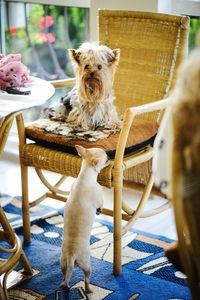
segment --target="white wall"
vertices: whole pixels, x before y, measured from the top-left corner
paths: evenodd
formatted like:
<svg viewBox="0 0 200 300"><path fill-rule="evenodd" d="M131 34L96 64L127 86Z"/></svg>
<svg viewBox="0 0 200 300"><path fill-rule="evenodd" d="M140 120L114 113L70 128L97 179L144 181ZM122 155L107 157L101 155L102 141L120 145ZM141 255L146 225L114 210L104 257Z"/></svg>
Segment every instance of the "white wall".
<svg viewBox="0 0 200 300"><path fill-rule="evenodd" d="M192 16L200 16L200 0L170 0L172 3L172 11L176 14L186 14Z"/></svg>
<svg viewBox="0 0 200 300"><path fill-rule="evenodd" d="M97 31L97 21L98 9L101 8L103 9L120 10L143 11L156 12L158 11L158 4L159 0L91 0L90 15L90 35L91 41L96 41L98 40ZM165 2L168 0L161 0Z"/></svg>

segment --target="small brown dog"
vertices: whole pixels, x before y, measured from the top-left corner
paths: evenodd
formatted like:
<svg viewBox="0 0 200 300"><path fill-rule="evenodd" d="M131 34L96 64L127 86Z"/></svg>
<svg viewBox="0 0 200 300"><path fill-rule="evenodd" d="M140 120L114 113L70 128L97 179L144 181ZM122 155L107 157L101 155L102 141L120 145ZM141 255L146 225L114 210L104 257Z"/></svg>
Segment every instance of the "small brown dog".
<svg viewBox="0 0 200 300"><path fill-rule="evenodd" d="M119 49L113 50L106 46L93 43L83 43L80 48L76 50L72 49L69 49L69 54L73 63L76 76L76 85L74 89L64 97L62 98L62 102L57 106L50 109L47 111L49 119L65 122L71 127L75 129L83 129L87 130L99 127L114 129L120 129L121 121L118 115L115 107L113 103L114 98L112 89L115 72L119 61L120 53Z"/></svg>
<svg viewBox="0 0 200 300"><path fill-rule="evenodd" d="M63 283L60 285L63 287L67 287L73 271L74 266L77 265L82 269L85 275L85 289L87 293L93 292L92 291L89 284L91 271L90 262L90 236L97 209L102 208L103 204L102 190L100 185L98 184L97 179L98 174L103 168L109 164L108 158L104 150L97 148L86 149L81 146L76 146L78 153L83 159L80 172L72 187L69 197L66 203L64 217L64 226L62 250L61 260L60 261L64 279Z"/></svg>

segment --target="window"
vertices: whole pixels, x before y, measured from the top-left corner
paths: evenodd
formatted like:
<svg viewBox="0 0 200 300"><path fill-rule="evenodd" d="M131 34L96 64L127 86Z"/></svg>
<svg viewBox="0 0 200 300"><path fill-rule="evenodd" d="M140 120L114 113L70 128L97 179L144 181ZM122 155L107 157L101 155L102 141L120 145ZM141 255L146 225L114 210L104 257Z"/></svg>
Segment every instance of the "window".
<svg viewBox="0 0 200 300"><path fill-rule="evenodd" d="M47 80L60 79L73 76L72 66L71 65L67 53L67 48L76 48L84 41L89 39L88 16L88 8L60 6L51 4L27 3L6 1L5 12L5 47L6 53L12 53L17 52L22 54L24 64L28 66L31 71L31 74Z"/></svg>
<svg viewBox="0 0 200 300"><path fill-rule="evenodd" d="M190 25L189 44L189 51L198 46L200 46L200 0L172 0L172 9L173 13L178 14L182 14L190 16Z"/></svg>
<svg viewBox="0 0 200 300"><path fill-rule="evenodd" d="M68 78L74 76L71 62L68 56L67 49L72 48L76 48L84 41L89 39L89 24L88 20L89 12L87 7L74 7L62 6L63 2L67 3L69 1L30 1L36 3L28 3L24 1L6 1L4 8L4 29L5 33L4 50L6 54L11 53L21 53L23 63L29 68L31 75L39 77L46 80L52 80ZM25 113L26 121L32 120L39 117L41 109L33 108ZM63 89L57 91L55 96L46 105L51 105L64 94L68 91Z"/></svg>
<svg viewBox="0 0 200 300"><path fill-rule="evenodd" d="M196 47L199 46L200 46L200 17L191 17L190 23L190 27L189 42L189 50L191 50Z"/></svg>

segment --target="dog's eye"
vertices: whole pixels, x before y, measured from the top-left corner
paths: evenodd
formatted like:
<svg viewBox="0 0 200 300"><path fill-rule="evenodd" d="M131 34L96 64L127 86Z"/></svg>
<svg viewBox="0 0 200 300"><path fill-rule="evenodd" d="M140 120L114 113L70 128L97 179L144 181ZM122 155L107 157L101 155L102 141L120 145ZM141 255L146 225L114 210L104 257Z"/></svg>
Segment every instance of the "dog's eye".
<svg viewBox="0 0 200 300"><path fill-rule="evenodd" d="M101 70L102 69L102 65L98 65L98 70Z"/></svg>
<svg viewBox="0 0 200 300"><path fill-rule="evenodd" d="M85 69L88 69L90 65L88 63L86 66L85 64Z"/></svg>

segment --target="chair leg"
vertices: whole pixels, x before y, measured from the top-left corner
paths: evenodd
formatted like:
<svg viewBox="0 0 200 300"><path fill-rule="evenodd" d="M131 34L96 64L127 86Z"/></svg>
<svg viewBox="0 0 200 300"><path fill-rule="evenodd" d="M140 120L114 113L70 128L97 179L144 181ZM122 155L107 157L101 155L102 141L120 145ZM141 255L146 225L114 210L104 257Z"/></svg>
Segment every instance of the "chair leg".
<svg viewBox="0 0 200 300"><path fill-rule="evenodd" d="M113 245L114 243L113 252L114 250L113 257L113 274L118 276L121 272L121 267L122 261L121 263L122 249L122 210L121 212L122 206L122 192L123 178L120 173L119 175L114 177L114 221L114 236Z"/></svg>
<svg viewBox="0 0 200 300"><path fill-rule="evenodd" d="M31 236L30 229L30 213L29 208L28 189L28 167L23 165L21 165L21 171L22 189L22 212L23 222L23 226L24 242L26 243L30 243Z"/></svg>
<svg viewBox="0 0 200 300"><path fill-rule="evenodd" d="M114 259L113 271L114 275L118 275L121 273L122 255L122 236L130 229L141 214L141 213L146 202L149 197L153 184L154 180L153 175L150 175L148 182L144 191L141 199L136 211L134 215L122 230L122 197L123 179L122 174L115 171L114 182L114 252L113 257L114 255Z"/></svg>
<svg viewBox="0 0 200 300"><path fill-rule="evenodd" d="M33 271L31 266L23 250L22 251L20 258L20 261L24 269L24 273L27 275L33 275Z"/></svg>
<svg viewBox="0 0 200 300"><path fill-rule="evenodd" d="M0 299L5 300L10 300L8 293L7 286L7 279L9 275L17 265L18 263L18 262L15 264L6 272L4 274L2 282L0 282L0 296L3 298L0 298Z"/></svg>
<svg viewBox="0 0 200 300"><path fill-rule="evenodd" d="M5 296L3 288L0 282L0 299L5 300Z"/></svg>
<svg viewBox="0 0 200 300"><path fill-rule="evenodd" d="M9 300L8 292L7 289L6 284L9 273L13 270L11 268L9 271L4 274L3 283L3 287L2 287L4 294L4 298L2 299L6 300Z"/></svg>

